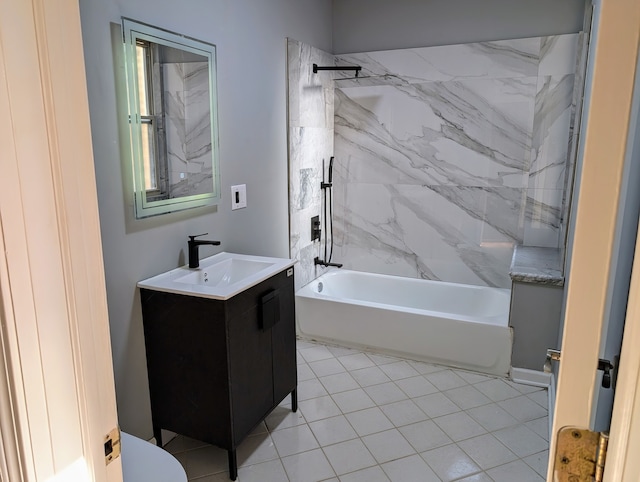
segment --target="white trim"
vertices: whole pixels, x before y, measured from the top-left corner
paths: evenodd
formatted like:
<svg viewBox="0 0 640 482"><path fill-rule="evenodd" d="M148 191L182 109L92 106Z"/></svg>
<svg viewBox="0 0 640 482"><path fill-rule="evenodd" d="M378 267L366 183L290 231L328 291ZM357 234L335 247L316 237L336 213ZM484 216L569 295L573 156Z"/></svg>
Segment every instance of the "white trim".
<svg viewBox="0 0 640 482"><path fill-rule="evenodd" d="M640 473L640 460L637 456L640 445L640 348L640 291L640 231L637 237L632 275L630 286L623 342L621 354L621 362L617 383L612 420L610 430L610 440L604 480L638 482Z"/></svg>
<svg viewBox="0 0 640 482"><path fill-rule="evenodd" d="M584 147L577 205L571 268L566 294L565 321L553 424L550 440L550 453L547 480L555 480L553 468L557 440L555 434L563 427L571 426L593 428L596 409L595 401L599 390L597 366L606 318L607 291L612 267L612 255L615 243L618 201L626 159L628 127L630 117L640 32L640 3L636 0L619 0L601 3L595 45L593 76L589 97L589 110L585 126ZM625 457L628 449L625 441L617 440L618 434L612 431L606 470L618 470L615 466ZM629 392L636 389L635 380L619 378L613 416L619 418L619 405L628 403ZM625 359L623 352L621 367L631 362L633 357ZM619 478L608 478L604 479L619 482ZM629 480L638 480L637 475Z"/></svg>
<svg viewBox="0 0 640 482"><path fill-rule="evenodd" d="M548 388L552 379L552 374L548 374L541 371L532 370L523 368L518 368L512 367L511 372L511 377L514 382L534 386L545 388Z"/></svg>
<svg viewBox="0 0 640 482"><path fill-rule="evenodd" d="M0 417L4 455L10 454L7 463L18 464L21 474L6 477L13 482L32 481L92 480L96 482L117 482L122 480L120 458L105 467L104 436L117 425L117 419L96 192L78 0L5 0L0 3L0 288L1 336L4 370L0 370L0 387L8 387L8 394L0 394L3 405ZM7 449L13 444L18 448L12 456Z"/></svg>
<svg viewBox="0 0 640 482"><path fill-rule="evenodd" d="M551 372L551 378L550 383L548 389L548 427L549 440L551 437L552 432L554 419L556 396L556 388L557 384L555 378L555 374Z"/></svg>

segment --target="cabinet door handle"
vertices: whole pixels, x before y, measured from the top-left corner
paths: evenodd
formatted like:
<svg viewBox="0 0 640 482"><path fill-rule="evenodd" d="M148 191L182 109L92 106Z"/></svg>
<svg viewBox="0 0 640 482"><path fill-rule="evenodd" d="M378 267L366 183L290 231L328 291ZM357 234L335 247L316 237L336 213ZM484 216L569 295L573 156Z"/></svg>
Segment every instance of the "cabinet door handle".
<svg viewBox="0 0 640 482"><path fill-rule="evenodd" d="M279 290L275 289L265 294L261 297L261 311L259 321L259 327L262 331L270 328L280 321L280 307Z"/></svg>

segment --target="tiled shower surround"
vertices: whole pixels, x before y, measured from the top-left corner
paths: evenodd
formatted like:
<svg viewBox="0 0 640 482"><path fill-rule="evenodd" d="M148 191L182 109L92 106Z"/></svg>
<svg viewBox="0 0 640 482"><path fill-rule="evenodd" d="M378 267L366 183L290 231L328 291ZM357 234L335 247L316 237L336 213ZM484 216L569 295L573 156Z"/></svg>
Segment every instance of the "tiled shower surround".
<svg viewBox="0 0 640 482"><path fill-rule="evenodd" d="M321 214L322 196L320 185L322 178L323 159L325 163L325 176L334 147L334 111L333 107L334 91L332 76L312 74L312 64L325 65L334 65L334 56L289 38L287 46L288 65L289 167L290 250L290 257L299 261L296 267L295 290L319 276L324 268L314 266L314 257L319 256L319 242L311 243L311 217Z"/></svg>
<svg viewBox="0 0 640 482"><path fill-rule="evenodd" d="M576 50L578 34L343 55L335 58L335 65L361 65L363 69L358 79L338 80L351 72L311 74L312 55L293 57L292 52L317 51L296 42L289 41L290 106L325 119L327 133L334 127L334 260L351 269L395 275L510 288L509 266L515 244L550 247L559 247L566 161L569 147ZM296 143L297 139L290 134L291 255L295 257L306 248L319 250L311 244L308 232L311 215L320 214L319 163L332 153L318 150L312 141ZM313 98L319 94L310 84L323 82L335 76L333 100L321 103ZM316 276L304 256L299 258L302 285ZM301 208L300 198L308 196L306 211ZM326 111L334 110L333 127ZM297 78L291 64L296 59ZM321 91L328 98L330 86ZM301 178L313 180L307 187Z"/></svg>

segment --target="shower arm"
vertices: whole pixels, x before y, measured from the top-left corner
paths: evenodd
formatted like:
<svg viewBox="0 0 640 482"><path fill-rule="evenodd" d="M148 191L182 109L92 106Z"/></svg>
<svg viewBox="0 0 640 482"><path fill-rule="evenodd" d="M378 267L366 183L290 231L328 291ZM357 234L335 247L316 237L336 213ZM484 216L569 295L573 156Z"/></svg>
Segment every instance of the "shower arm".
<svg viewBox="0 0 640 482"><path fill-rule="evenodd" d="M317 64L313 64L312 68L314 74L320 71L355 71L355 77L358 77L358 73L362 70L362 66L318 66Z"/></svg>

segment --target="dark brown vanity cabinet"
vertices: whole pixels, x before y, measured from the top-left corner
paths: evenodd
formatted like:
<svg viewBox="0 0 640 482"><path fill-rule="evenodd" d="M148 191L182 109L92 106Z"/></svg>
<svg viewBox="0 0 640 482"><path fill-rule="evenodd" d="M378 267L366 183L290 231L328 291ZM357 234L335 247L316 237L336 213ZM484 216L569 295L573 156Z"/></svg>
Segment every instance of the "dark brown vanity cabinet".
<svg viewBox="0 0 640 482"><path fill-rule="evenodd" d="M235 480L237 475L236 446L290 393L292 397L292 411L297 410L296 391L297 383L293 268L289 268L225 301L176 294L141 288L141 296L154 437L161 446L161 428L228 449L230 477Z"/></svg>

